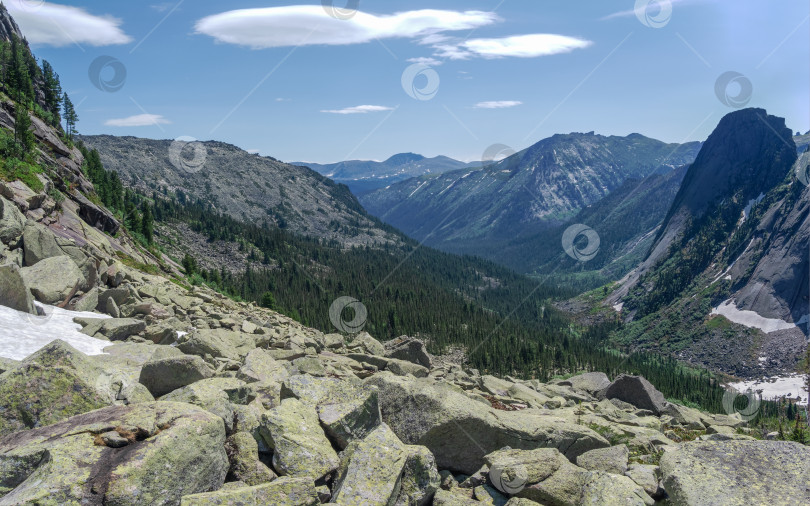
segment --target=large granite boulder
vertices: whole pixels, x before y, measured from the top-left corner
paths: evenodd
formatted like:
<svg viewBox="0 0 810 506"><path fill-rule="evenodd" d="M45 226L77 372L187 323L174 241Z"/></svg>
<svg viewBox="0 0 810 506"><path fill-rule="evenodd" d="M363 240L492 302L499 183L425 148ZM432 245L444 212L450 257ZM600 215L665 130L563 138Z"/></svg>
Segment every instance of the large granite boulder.
<svg viewBox="0 0 810 506"><path fill-rule="evenodd" d="M201 409L187 404L158 402L126 406L109 407L76 416L52 425L13 434L0 439L0 481L5 489L0 504L104 504L127 505L153 504L158 505L179 504L181 496L220 489L229 467L224 448L225 432L221 419Z"/></svg>
<svg viewBox="0 0 810 506"><path fill-rule="evenodd" d="M167 357L150 360L143 365L139 380L155 397L159 397L198 381L212 377L214 373L213 369L199 357L191 355L184 355L179 357Z"/></svg>
<svg viewBox="0 0 810 506"><path fill-rule="evenodd" d="M10 264L0 265L0 306L5 306L26 313L33 314L37 314L32 295L24 279L21 274L19 267L15 264L9 263Z"/></svg>
<svg viewBox="0 0 810 506"><path fill-rule="evenodd" d="M23 232L25 224L25 218L16 206L11 202L0 196L0 242L7 244L15 243L19 239Z"/></svg>
<svg viewBox="0 0 810 506"><path fill-rule="evenodd" d="M426 446L434 455L439 468L470 474L474 473L483 465L485 455L506 446L517 449L557 448L571 460L589 450L610 446L607 440L592 430L538 410L502 411L472 400L467 395L445 384L411 377L400 377L384 372L368 378L365 383L378 387L381 412L383 419L404 443Z"/></svg>
<svg viewBox="0 0 810 506"><path fill-rule="evenodd" d="M291 478L283 477L272 482L256 486L224 487L219 491L189 495L182 498L181 506L234 506L273 505L296 506L315 506L321 503L312 479L308 478Z"/></svg>
<svg viewBox="0 0 810 506"><path fill-rule="evenodd" d="M408 361L422 366L430 370L432 364L430 356L427 352L424 343L419 340L405 336L403 336L385 343L386 353L386 357Z"/></svg>
<svg viewBox="0 0 810 506"><path fill-rule="evenodd" d="M224 358L235 361L241 361L252 350L256 347L254 335L236 332L225 329L200 329L190 336L178 346L182 352L192 355L197 355L203 357Z"/></svg>
<svg viewBox="0 0 810 506"><path fill-rule="evenodd" d="M110 392L101 391L98 387L102 371L86 356L61 340L56 340L25 359L16 367L0 375L0 436L26 429L51 424L72 416L94 410L111 404L114 400Z"/></svg>
<svg viewBox="0 0 810 506"><path fill-rule="evenodd" d="M720 441L716 442L691 442L682 444L664 454L660 463L664 487L673 506L682 506L696 504L748 505L757 504L810 504L810 448L795 442L775 441Z"/></svg>
<svg viewBox="0 0 810 506"><path fill-rule="evenodd" d="M667 403L662 393L655 388L651 383L641 376L636 376L621 374L606 388L599 393L601 397L609 399L617 399L629 403L638 408L651 411L659 416L664 410Z"/></svg>
<svg viewBox="0 0 810 506"><path fill-rule="evenodd" d="M298 400L290 398L283 400L279 406L270 410L262 416L259 431L264 441L273 452L273 465L277 473L283 476L301 477L310 476L317 480L321 480L338 468L339 461L338 456L320 426L315 407L305 404Z"/></svg>
<svg viewBox="0 0 810 506"><path fill-rule="evenodd" d="M21 273L35 298L44 304L60 304L85 283L85 278L76 263L67 255L62 255L45 259L32 266L21 269Z"/></svg>

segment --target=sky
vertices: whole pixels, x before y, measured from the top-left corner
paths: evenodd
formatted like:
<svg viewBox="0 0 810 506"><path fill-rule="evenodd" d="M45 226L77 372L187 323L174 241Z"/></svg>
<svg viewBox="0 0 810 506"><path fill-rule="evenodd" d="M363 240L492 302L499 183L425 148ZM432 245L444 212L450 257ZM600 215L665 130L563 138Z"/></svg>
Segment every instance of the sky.
<svg viewBox="0 0 810 506"><path fill-rule="evenodd" d="M404 151L476 162L495 143L519 150L555 133L590 132L611 135L638 133L669 142L705 140L723 115L743 106L762 107L786 120L791 130L805 132L810 128L810 3L805 0L635 0L607 1L481 0L449 1L397 0L275 1L269 0L81 1L4 0L38 57L52 63L78 111L78 132L169 139L181 137L222 141L281 160L327 163L351 159L383 160Z"/></svg>

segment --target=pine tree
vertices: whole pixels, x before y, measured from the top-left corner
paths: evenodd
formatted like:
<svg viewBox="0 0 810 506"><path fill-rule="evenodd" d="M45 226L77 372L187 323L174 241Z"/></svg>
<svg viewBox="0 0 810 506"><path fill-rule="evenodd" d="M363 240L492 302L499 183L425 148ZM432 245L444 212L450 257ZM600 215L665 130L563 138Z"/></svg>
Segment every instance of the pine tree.
<svg viewBox="0 0 810 506"><path fill-rule="evenodd" d="M46 110L53 115L52 122L52 126L58 125L60 121L60 114L62 98L62 90L60 81L58 76L51 65L48 61L43 60L42 65L42 69L44 84L44 90Z"/></svg>
<svg viewBox="0 0 810 506"><path fill-rule="evenodd" d="M66 134L70 139L76 133L75 128L78 118L74 106L69 97L67 93L64 93L63 100L64 119L66 124Z"/></svg>
<svg viewBox="0 0 810 506"><path fill-rule="evenodd" d="M32 123L27 109L20 104L17 104L16 108L15 127L15 141L17 145L22 159L25 154L32 152L34 148L35 142L34 133L31 131Z"/></svg>
<svg viewBox="0 0 810 506"><path fill-rule="evenodd" d="M141 231L144 236L149 244L153 244L153 230L154 220L152 212L151 207L147 201L144 201L141 206L142 217L141 222Z"/></svg>

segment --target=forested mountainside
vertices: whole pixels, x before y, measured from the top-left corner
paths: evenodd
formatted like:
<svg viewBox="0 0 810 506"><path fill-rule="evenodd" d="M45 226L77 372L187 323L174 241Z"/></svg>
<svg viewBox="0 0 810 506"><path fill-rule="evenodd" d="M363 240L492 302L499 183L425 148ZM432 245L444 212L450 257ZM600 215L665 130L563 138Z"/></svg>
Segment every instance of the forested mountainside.
<svg viewBox="0 0 810 506"><path fill-rule="evenodd" d="M645 261L623 280L607 302L621 305L625 318L635 320L619 337L622 342L670 351L684 359L737 375L757 375L765 369L775 372L793 372L800 363L807 333L808 307L808 237L810 233L810 195L790 130L786 128L783 119L768 115L762 109L746 109L727 115L710 136L688 173ZM733 337L734 345L730 347L727 340Z"/></svg>
<svg viewBox="0 0 810 506"><path fill-rule="evenodd" d="M91 149L97 149L104 166L115 171L126 185L147 192L160 188L179 190L191 199L202 199L214 208L237 219L288 229L298 234L326 240L336 240L345 245L381 245L397 239L374 219L369 217L346 186L338 184L308 168L286 164L272 158L251 154L232 145L213 141L198 143L101 135L79 137Z"/></svg>
<svg viewBox="0 0 810 506"><path fill-rule="evenodd" d="M454 170L480 166L481 162L466 163L444 156L438 156L429 158L413 153L401 153L392 156L385 161L349 160L335 163L323 164L304 162L290 162L294 165L306 166L335 181L347 185L355 195L360 196L403 180L428 174L439 174Z"/></svg>
<svg viewBox="0 0 810 506"><path fill-rule="evenodd" d="M526 238L567 221L584 208L597 202L619 187L629 178L640 179L659 172L664 173L693 161L701 143L678 145L668 144L636 134L622 137L575 133L566 135L555 135L507 158L484 168L449 172L438 176L424 176L398 183L361 197L361 202L370 213L399 228L409 235L439 249L460 253L479 254L479 246L495 248L517 239Z"/></svg>

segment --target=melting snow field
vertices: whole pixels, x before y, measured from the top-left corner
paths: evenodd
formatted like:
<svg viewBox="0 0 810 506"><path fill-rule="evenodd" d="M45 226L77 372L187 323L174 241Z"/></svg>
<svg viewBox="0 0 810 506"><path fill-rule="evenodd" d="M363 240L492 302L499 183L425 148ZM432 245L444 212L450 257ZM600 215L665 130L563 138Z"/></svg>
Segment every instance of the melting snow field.
<svg viewBox="0 0 810 506"><path fill-rule="evenodd" d="M0 357L16 360L21 360L37 351L56 339L61 339L80 351L88 355L98 355L103 353L103 349L112 343L108 341L97 339L80 333L81 326L73 322L74 317L109 318L108 316L90 312L75 312L36 303L38 307L43 308L47 316L35 316L20 312L4 306L0 306Z"/></svg>
<svg viewBox="0 0 810 506"><path fill-rule="evenodd" d="M750 390L757 393L761 390L762 398L766 399L770 399L783 396L801 397L803 402L799 404L807 405L808 393L804 388L805 377L798 375L790 375L792 376L769 378L751 381L743 381L729 384L729 386L740 392L744 392Z"/></svg>
<svg viewBox="0 0 810 506"><path fill-rule="evenodd" d="M780 319L765 318L753 311L745 310L739 310L730 298L712 310L711 314L714 315L718 314L723 316L732 322L743 325L750 328L757 328L766 333L788 329L795 328L796 324L787 322Z"/></svg>

